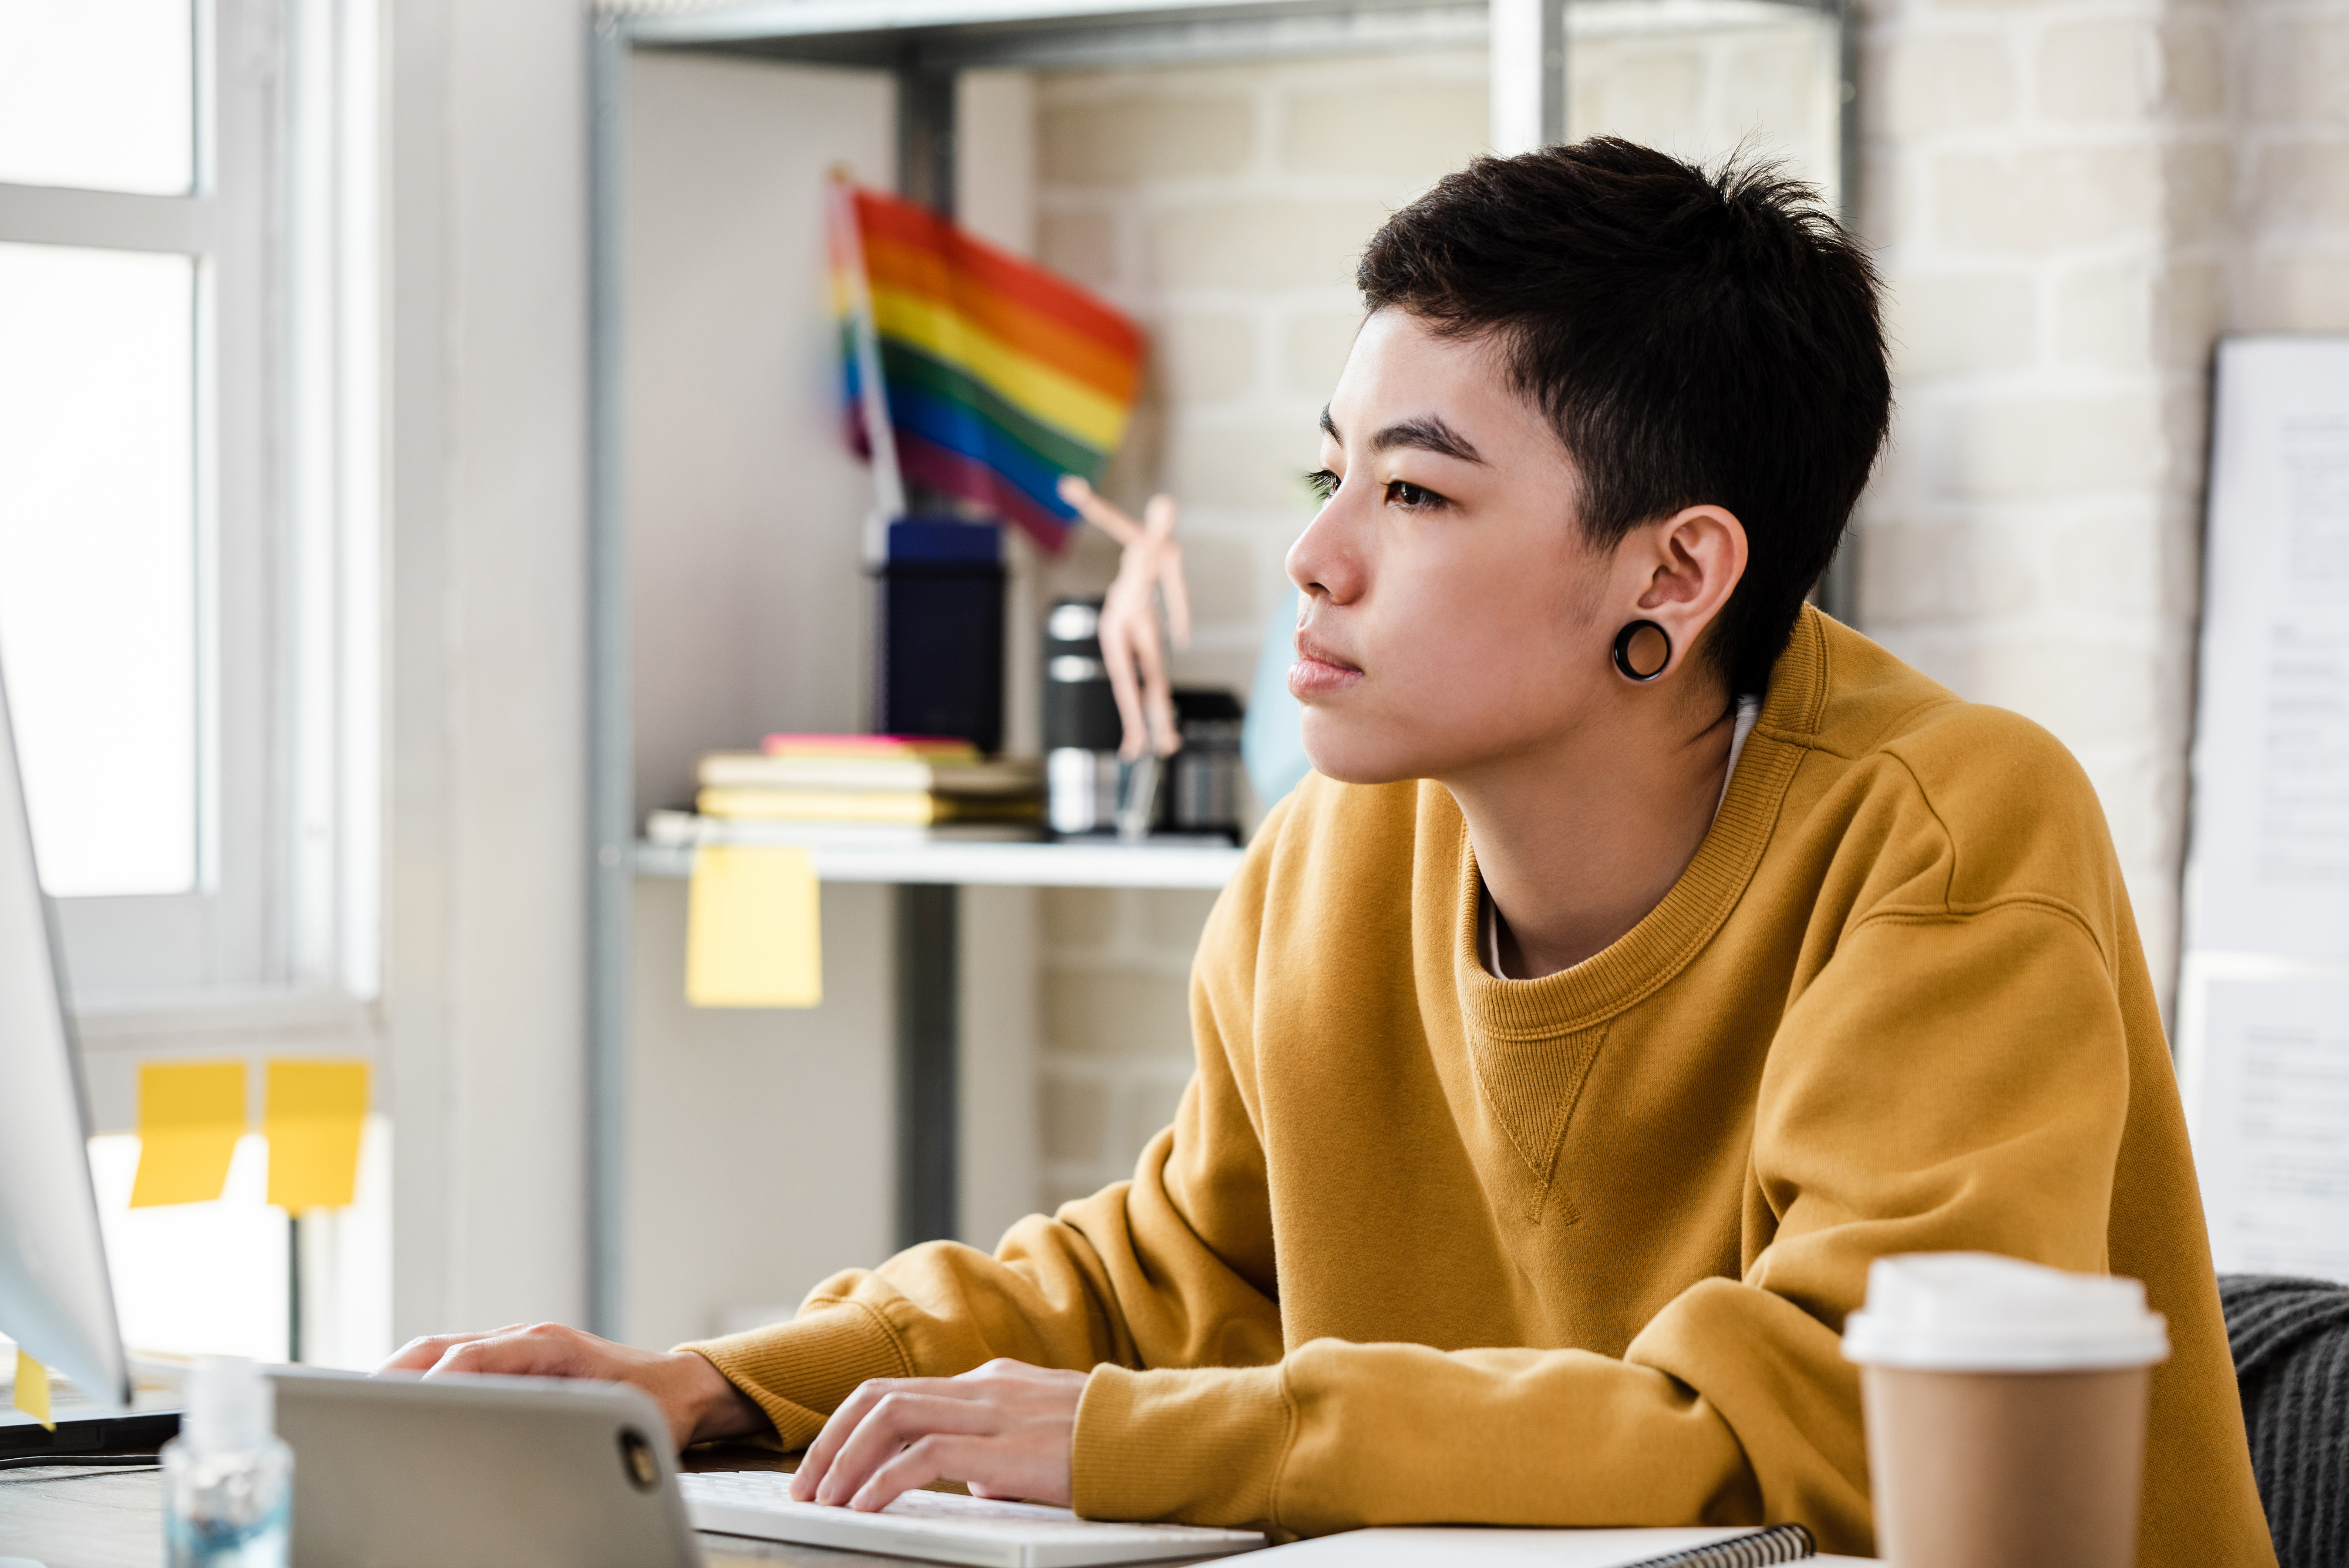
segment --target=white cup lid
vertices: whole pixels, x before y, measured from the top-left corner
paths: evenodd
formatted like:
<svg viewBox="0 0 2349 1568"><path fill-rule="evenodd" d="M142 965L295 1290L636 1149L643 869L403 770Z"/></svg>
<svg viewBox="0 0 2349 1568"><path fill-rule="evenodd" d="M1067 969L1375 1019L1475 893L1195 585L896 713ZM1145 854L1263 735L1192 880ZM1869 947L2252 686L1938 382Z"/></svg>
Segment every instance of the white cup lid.
<svg viewBox="0 0 2349 1568"><path fill-rule="evenodd" d="M2170 1354L2164 1317L2147 1309L2142 1283L2135 1279L2074 1273L1987 1252L1912 1253L1877 1259L1870 1266L1866 1305L1848 1317L1841 1348L1847 1360L1865 1366L1954 1371L2048 1371L2147 1366L2165 1361Z"/></svg>

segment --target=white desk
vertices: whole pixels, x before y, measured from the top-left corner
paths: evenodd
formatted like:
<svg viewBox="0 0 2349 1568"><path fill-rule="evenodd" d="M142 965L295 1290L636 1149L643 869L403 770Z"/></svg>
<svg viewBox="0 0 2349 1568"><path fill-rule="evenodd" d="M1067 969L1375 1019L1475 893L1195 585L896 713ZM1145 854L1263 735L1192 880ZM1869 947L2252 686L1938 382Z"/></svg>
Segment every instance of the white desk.
<svg viewBox="0 0 2349 1568"><path fill-rule="evenodd" d="M31 1556L50 1568L154 1568L161 1554L160 1477L150 1470L121 1475L100 1471L44 1472L0 1482L0 1556ZM704 1533L699 1538L708 1568L746 1568L754 1564L786 1564L804 1568L834 1568L861 1563L904 1565L906 1560ZM709 1460L709 1468L742 1468L742 1450L734 1450ZM1822 1555L1810 1561L1827 1565L1863 1564L1877 1561ZM1219 1558L1208 1561L1227 1564L1247 1559Z"/></svg>

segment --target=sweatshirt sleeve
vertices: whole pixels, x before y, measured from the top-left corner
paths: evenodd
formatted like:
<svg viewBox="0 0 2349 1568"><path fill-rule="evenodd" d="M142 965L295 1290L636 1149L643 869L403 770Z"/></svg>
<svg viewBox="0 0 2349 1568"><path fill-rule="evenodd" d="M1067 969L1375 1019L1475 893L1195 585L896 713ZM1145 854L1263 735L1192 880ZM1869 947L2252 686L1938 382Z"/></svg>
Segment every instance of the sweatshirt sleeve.
<svg viewBox="0 0 2349 1568"><path fill-rule="evenodd" d="M1253 1366L1276 1362L1282 1354L1265 1161L1250 1113L1194 983L1198 1065L1172 1125L1146 1146L1132 1179L1013 1226L992 1255L955 1242L926 1242L871 1270L845 1272L820 1284L791 1322L678 1347L700 1353L768 1414L782 1449L804 1447L858 1384L874 1377L955 1376L999 1356L1056 1368ZM1246 903L1261 880L1260 857L1253 857L1216 909L1202 940L1201 964L1248 939L1233 931L1235 901Z"/></svg>
<svg viewBox="0 0 2349 1568"><path fill-rule="evenodd" d="M1986 1249L2074 1270L2099 1271L2129 1084L2125 1030L2105 952L2082 919L2056 899L2016 898L1967 909L1878 915L1857 921L1783 1018L1756 1104L1744 1277L1706 1279L1664 1305L1618 1359L1580 1351L1464 1350L1312 1341L1276 1366L1195 1371L1102 1367L1088 1385L1075 1437L1075 1503L1087 1515L1255 1525L1305 1536L1369 1525L1459 1521L1538 1526L1803 1521L1828 1550L1864 1554L1873 1547L1857 1375L1837 1348L1844 1315L1860 1303L1873 1257L1919 1250Z"/></svg>

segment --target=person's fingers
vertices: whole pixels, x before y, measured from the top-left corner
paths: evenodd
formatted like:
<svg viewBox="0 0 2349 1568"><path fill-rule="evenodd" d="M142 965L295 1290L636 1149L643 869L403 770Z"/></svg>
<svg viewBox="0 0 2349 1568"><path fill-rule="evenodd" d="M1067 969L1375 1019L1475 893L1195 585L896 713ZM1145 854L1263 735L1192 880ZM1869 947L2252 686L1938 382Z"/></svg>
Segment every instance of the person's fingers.
<svg viewBox="0 0 2349 1568"><path fill-rule="evenodd" d="M1083 1371L1047 1368L999 1358L938 1386L968 1394L973 1408L985 1410L989 1424L985 1431L959 1432L941 1428L922 1432L891 1453L847 1501L859 1510L882 1509L905 1490L942 1478L963 1481L976 1496L1009 1500L1030 1499L1067 1505L1071 1499L1070 1455L1076 1414L1090 1376Z"/></svg>
<svg viewBox="0 0 2349 1568"><path fill-rule="evenodd" d="M900 1380L876 1379L861 1384L831 1414L793 1475L789 1492L794 1501L812 1502L837 1451L854 1431L863 1414Z"/></svg>
<svg viewBox="0 0 2349 1568"><path fill-rule="evenodd" d="M1143 535L1143 528L1122 510L1100 496L1086 480L1073 474L1063 474L1058 483L1058 491L1062 500L1079 512L1080 515L1109 535L1122 545L1130 545Z"/></svg>
<svg viewBox="0 0 2349 1568"><path fill-rule="evenodd" d="M517 1324L487 1332L419 1336L407 1343L376 1368L377 1373L394 1371L429 1371L452 1346L514 1332L524 1325Z"/></svg>
<svg viewBox="0 0 2349 1568"><path fill-rule="evenodd" d="M835 1458L871 1409L893 1393L916 1390L936 1380L929 1379L871 1379L858 1386L831 1414L795 1472L790 1492L795 1501L813 1501Z"/></svg>
<svg viewBox="0 0 2349 1568"><path fill-rule="evenodd" d="M594 1375L618 1379L620 1369L602 1366L594 1354L594 1343L575 1331L547 1324L476 1337L450 1347L427 1373L432 1376L453 1374L562 1376Z"/></svg>
<svg viewBox="0 0 2349 1568"><path fill-rule="evenodd" d="M1002 1461L992 1451L1000 1446L999 1440L980 1437L937 1434L926 1435L891 1453L854 1493L842 1500L848 1507L863 1511L880 1511L905 1492L941 1479L961 1479L969 1474L985 1472Z"/></svg>
<svg viewBox="0 0 2349 1568"><path fill-rule="evenodd" d="M376 1372L409 1371L422 1372L432 1366L451 1345L480 1335L446 1334L419 1336L408 1342L378 1366Z"/></svg>
<svg viewBox="0 0 2349 1568"><path fill-rule="evenodd" d="M957 1437L982 1436L1000 1428L1005 1417L985 1399L945 1394L900 1390L885 1395L864 1411L854 1430L833 1456L814 1500L824 1504L848 1505L864 1490L868 1481L905 1448L940 1434ZM920 1486L938 1477L934 1473L905 1484ZM886 1499L873 1507L885 1506Z"/></svg>

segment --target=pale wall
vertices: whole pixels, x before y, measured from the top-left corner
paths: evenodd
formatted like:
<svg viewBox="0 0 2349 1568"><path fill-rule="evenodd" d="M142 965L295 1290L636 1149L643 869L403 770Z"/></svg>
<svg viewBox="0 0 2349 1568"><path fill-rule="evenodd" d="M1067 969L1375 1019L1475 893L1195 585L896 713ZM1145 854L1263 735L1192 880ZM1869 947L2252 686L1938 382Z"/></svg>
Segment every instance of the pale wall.
<svg viewBox="0 0 2349 1568"><path fill-rule="evenodd" d="M872 633L859 527L874 502L870 474L840 439L837 363L823 265L824 177L835 162L885 188L895 169L895 89L887 75L645 51L628 65L626 371L636 792L639 811L690 799L695 761L705 751L752 747L766 732L863 729ZM661 1346L738 1322L787 1315L810 1287L839 1269L878 1262L894 1241L894 931L889 888L829 884L823 892L823 1003L813 1010L696 1010L684 1004L685 884L640 877L633 905L623 1337ZM1036 1203L1033 890L971 888L962 894L961 1235L989 1243ZM973 216L1009 244L1026 223L1026 81L985 75L968 85L962 132L988 174L967 195Z"/></svg>
<svg viewBox="0 0 2349 1568"><path fill-rule="evenodd" d="M584 987L585 815L585 26L573 0L511 0L494 6L406 0L388 7L389 593L384 1100L395 1123L393 1324L398 1335L582 1313L585 1286Z"/></svg>

